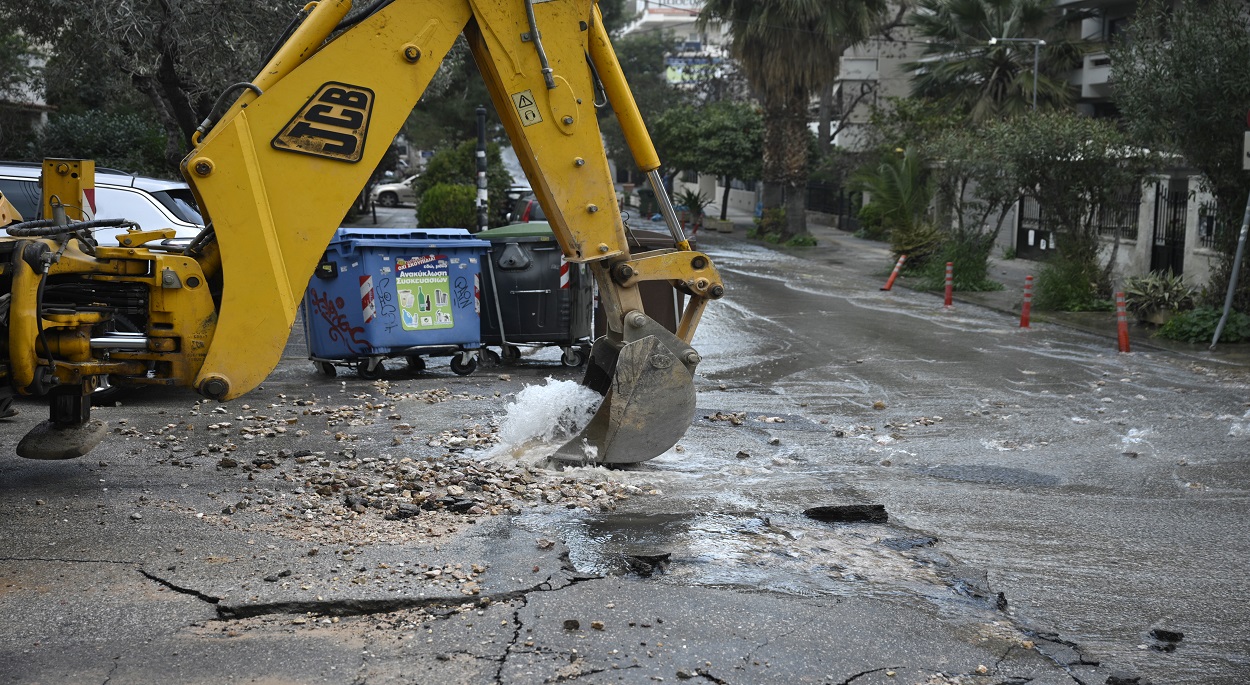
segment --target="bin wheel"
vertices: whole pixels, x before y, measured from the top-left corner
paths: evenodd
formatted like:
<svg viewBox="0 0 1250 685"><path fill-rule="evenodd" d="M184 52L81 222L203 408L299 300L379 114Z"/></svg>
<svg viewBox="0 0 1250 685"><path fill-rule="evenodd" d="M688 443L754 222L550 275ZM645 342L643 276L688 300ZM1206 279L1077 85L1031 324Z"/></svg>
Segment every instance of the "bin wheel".
<svg viewBox="0 0 1250 685"><path fill-rule="evenodd" d="M382 360L378 360L373 368L370 370L370 360L363 359L356 363L356 372L359 377L369 380L376 380L381 378L384 371L384 366Z"/></svg>
<svg viewBox="0 0 1250 685"><path fill-rule="evenodd" d="M477 357L463 352L452 356L450 364L452 371L458 375L465 376L471 374L476 370L478 364Z"/></svg>
<svg viewBox="0 0 1250 685"><path fill-rule="evenodd" d="M488 348L483 347L480 352L480 356L487 364L498 366L501 362L501 358L499 354Z"/></svg>
<svg viewBox="0 0 1250 685"><path fill-rule="evenodd" d="M330 378L334 378L337 374L337 370L334 364L327 362L319 361L315 361L314 364L316 371Z"/></svg>
<svg viewBox="0 0 1250 685"><path fill-rule="evenodd" d="M561 358L561 363L565 366L571 368L576 368L581 366L585 361L585 357L579 348L565 348Z"/></svg>
<svg viewBox="0 0 1250 685"><path fill-rule="evenodd" d="M521 354L519 349L517 346L508 344L501 347L502 353L502 359L506 362L514 362L520 359Z"/></svg>
<svg viewBox="0 0 1250 685"><path fill-rule="evenodd" d="M420 355L408 355L405 359L409 370L415 372L419 372L426 369L426 362Z"/></svg>

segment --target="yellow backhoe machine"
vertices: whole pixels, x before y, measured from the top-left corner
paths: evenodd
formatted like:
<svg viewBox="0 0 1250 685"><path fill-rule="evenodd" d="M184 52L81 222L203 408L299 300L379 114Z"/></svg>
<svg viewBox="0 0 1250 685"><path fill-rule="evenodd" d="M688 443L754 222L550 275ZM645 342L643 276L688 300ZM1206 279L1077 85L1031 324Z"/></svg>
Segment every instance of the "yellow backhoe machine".
<svg viewBox="0 0 1250 685"><path fill-rule="evenodd" d="M307 284L338 224L460 34L464 35L520 161L568 261L590 263L598 285L608 333L593 346L585 382L605 396L589 427L557 452L558 459L621 465L650 459L676 444L694 414L693 372L700 356L689 344L708 300L723 296L723 284L708 256L690 249L660 181L658 160L593 0L379 0L349 16L351 0L322 0L306 5L259 74L230 88L201 126L181 167L209 225L189 246L168 247L162 227L132 227L117 246L96 245L89 232L106 223L89 216L91 163L72 160L45 161L43 218L12 223L0 244L0 336L5 384L22 395L48 395L52 415L23 438L17 453L30 458L72 458L90 451L106 434L101 421L90 418L90 396L103 380L116 385L184 386L220 402L239 397L259 385L278 363ZM674 240L674 248L631 254L596 119L596 93L605 94L638 165L648 176ZM637 286L644 281L667 281L689 298L675 334L647 317Z"/></svg>

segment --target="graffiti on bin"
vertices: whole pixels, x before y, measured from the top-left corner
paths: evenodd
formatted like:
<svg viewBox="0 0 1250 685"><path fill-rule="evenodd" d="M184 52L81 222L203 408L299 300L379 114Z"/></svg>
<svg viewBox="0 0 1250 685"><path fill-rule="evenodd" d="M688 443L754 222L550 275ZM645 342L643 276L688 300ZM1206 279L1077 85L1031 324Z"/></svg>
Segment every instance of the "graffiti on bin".
<svg viewBox="0 0 1250 685"><path fill-rule="evenodd" d="M378 317L388 334L400 325L397 316L398 310L395 304L396 297L389 277L383 277L376 292L376 296L378 303Z"/></svg>
<svg viewBox="0 0 1250 685"><path fill-rule="evenodd" d="M472 302L473 294L467 278L463 276L458 276L453 285L454 295L456 302L457 309L465 309L469 307Z"/></svg>
<svg viewBox="0 0 1250 685"><path fill-rule="evenodd" d="M366 353L374 349L368 339L363 336L364 327L353 327L347 317L341 311L345 305L343 298L336 298L332 301L328 293L319 293L315 288L311 290L313 308L322 319L329 324L328 336L330 340L335 342L342 341L353 354Z"/></svg>

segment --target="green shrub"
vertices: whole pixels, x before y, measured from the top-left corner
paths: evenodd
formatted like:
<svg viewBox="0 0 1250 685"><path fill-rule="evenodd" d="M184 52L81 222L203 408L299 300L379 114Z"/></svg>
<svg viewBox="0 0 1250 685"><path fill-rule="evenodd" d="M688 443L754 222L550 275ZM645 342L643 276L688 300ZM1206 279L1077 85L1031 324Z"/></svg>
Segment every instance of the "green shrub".
<svg viewBox="0 0 1250 685"><path fill-rule="evenodd" d="M953 263L953 286L955 290L965 292L981 292L1003 290L1003 285L989 278L989 253L992 247L980 244L986 241L965 241L947 240L915 272L920 276L914 287L919 290L932 291L945 289L945 266L947 262ZM908 263L912 260L909 254Z"/></svg>
<svg viewBox="0 0 1250 685"><path fill-rule="evenodd" d="M885 209L879 204L870 203L862 206L856 214L859 224L859 228L855 235L860 238L872 240L885 240L889 235L889 231L885 224Z"/></svg>
<svg viewBox="0 0 1250 685"><path fill-rule="evenodd" d="M109 167L143 175L170 177L165 161L166 134L155 122L134 114L115 114L91 109L81 114L58 114L51 117L40 135L38 157L63 157L94 160L97 167Z"/></svg>
<svg viewBox="0 0 1250 685"><path fill-rule="evenodd" d="M785 227L785 212L783 208L764 209L761 216L756 222L755 228L747 232L748 237L775 244L780 244L782 233Z"/></svg>
<svg viewBox="0 0 1250 685"><path fill-rule="evenodd" d="M815 237L809 234L795 235L784 242L785 247L811 247L816 246L818 242Z"/></svg>
<svg viewBox="0 0 1250 685"><path fill-rule="evenodd" d="M1180 312L1160 328L1156 335L1167 339L1195 343L1211 342L1223 310L1207 307ZM1221 335L1221 342L1235 343L1250 340L1250 316L1233 310Z"/></svg>
<svg viewBox="0 0 1250 685"><path fill-rule="evenodd" d="M476 140L467 140L453 148L446 148L436 152L414 184L418 205L422 205L424 193L441 184L468 185L476 194L477 173ZM488 143L487 148L487 186L489 201L489 225L493 227L506 224L506 214L512 208L505 192L513 180L503 165L500 148L497 143ZM477 227L475 218L471 228ZM433 226L423 220L422 225ZM461 225L447 223L448 227Z"/></svg>
<svg viewBox="0 0 1250 685"><path fill-rule="evenodd" d="M1113 303L1099 297L1099 284L1100 274L1090 272L1090 268L1082 261L1065 259L1062 255L1045 263L1039 271L1034 306L1041 310L1064 311L1111 311L1114 307Z"/></svg>
<svg viewBox="0 0 1250 685"><path fill-rule="evenodd" d="M1182 276L1157 273L1152 273L1145 276L1128 278L1125 283L1124 290L1127 310L1137 315L1145 316L1164 310L1182 311L1193 307L1196 289L1185 284Z"/></svg>
<svg viewBox="0 0 1250 685"><path fill-rule="evenodd" d="M428 228L464 228L472 231L477 229L476 188L468 185L443 183L430 186L421 196L417 211L419 225Z"/></svg>
<svg viewBox="0 0 1250 685"><path fill-rule="evenodd" d="M912 223L897 225L889 232L891 250L895 258L901 255L907 255L907 263L913 270L920 269L932 261L941 261L944 269L944 260L937 260L935 254L943 249L942 233L931 224L925 221L918 221Z"/></svg>

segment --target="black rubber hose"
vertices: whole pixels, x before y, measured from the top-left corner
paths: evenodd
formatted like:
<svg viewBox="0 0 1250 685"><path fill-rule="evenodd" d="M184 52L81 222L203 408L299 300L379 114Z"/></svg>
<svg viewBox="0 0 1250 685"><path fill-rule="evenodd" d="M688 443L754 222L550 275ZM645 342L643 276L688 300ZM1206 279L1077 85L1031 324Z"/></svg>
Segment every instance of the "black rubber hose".
<svg viewBox="0 0 1250 685"><path fill-rule="evenodd" d="M392 0L379 0L365 9L353 16L345 19L336 26L335 30L340 31L352 27L370 16L387 5L391 4Z"/></svg>
<svg viewBox="0 0 1250 685"><path fill-rule="evenodd" d="M49 219L29 221L10 225L4 228L10 235L18 237L44 237L92 229L136 225L135 223L126 219L104 219L76 222L62 226Z"/></svg>
<svg viewBox="0 0 1250 685"><path fill-rule="evenodd" d="M293 34L310 12L302 8L293 18L280 36L271 47L261 62L260 69L264 68Z"/></svg>

